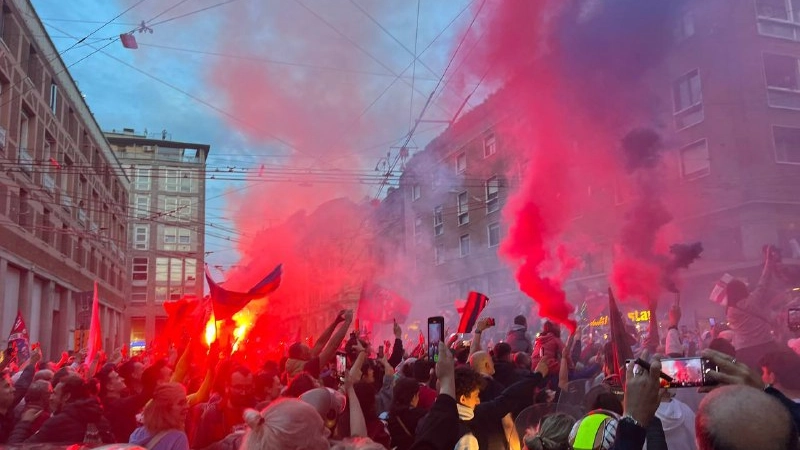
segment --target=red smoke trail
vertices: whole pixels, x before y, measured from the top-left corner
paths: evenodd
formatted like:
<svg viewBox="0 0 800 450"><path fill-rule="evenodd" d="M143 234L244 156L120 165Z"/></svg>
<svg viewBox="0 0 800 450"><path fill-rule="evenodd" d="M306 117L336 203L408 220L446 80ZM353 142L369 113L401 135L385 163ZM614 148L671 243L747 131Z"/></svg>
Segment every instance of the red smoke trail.
<svg viewBox="0 0 800 450"><path fill-rule="evenodd" d="M568 316L573 308L566 300L562 285L571 257L555 250L572 236L615 236L619 234L619 216L613 198L614 186L628 175L618 150L621 137L640 122L650 123L656 118L660 104L652 98L651 89L642 81L648 71L657 65L671 45L671 22L682 2L643 2L636 0L606 2L553 0L536 2L514 1L487 3L486 12L475 28L478 32L466 47L475 46L475 50L465 63L464 80L478 80L486 73L486 83L505 86L489 102L497 118L510 117L496 125L506 147L513 149L527 168L520 187L509 200L504 215L509 224L509 232L502 245L501 251L514 265L520 288L540 304L540 315L574 327ZM581 221L572 221L580 212L588 216ZM594 193L587 199L587 191Z"/></svg>

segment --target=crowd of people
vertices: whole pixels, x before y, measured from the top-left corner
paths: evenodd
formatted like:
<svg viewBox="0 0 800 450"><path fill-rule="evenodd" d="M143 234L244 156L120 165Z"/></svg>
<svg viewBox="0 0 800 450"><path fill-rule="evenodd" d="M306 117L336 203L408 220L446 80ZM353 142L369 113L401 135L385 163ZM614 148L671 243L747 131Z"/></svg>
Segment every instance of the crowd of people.
<svg viewBox="0 0 800 450"><path fill-rule="evenodd" d="M679 306L670 309L665 339L654 349L635 343L637 361L617 367L616 342L598 340L596 334L576 332L563 339L561 327L549 321L535 337L528 334L526 316L517 316L503 341L487 348L481 337L494 321L486 318L478 319L470 341L439 342L438 362L404 348L401 327L394 323L394 341L384 345L384 352L374 352L371 343L351 330L353 311L341 311L312 347L299 342L291 345L283 360L258 362L258 371L193 342L161 359L98 355L87 362L85 353L63 354L60 361L44 361L39 348L20 367L6 366L0 378L0 443L8 447L33 448L38 445L97 448L107 444L157 450L241 450L392 449L402 450L633 449L797 449L800 416L800 356L783 343L757 333L773 333L743 315L757 306L767 278L753 292L734 283L730 288L729 327L716 327L693 348L684 344ZM691 356L693 352L704 358L704 378L696 404L680 400L678 393L688 391L663 382L662 358ZM198 352L206 358L200 366L196 363Z"/></svg>

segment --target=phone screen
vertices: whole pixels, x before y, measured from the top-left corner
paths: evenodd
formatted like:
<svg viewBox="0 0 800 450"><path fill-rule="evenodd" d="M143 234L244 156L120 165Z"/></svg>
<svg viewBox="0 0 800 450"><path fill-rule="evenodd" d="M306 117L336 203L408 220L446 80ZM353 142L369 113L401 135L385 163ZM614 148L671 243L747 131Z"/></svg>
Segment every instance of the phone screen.
<svg viewBox="0 0 800 450"><path fill-rule="evenodd" d="M336 354L336 368L337 376L341 379L343 379L346 371L346 355L342 354Z"/></svg>
<svg viewBox="0 0 800 450"><path fill-rule="evenodd" d="M717 383L706 376L707 372L718 369L710 361L703 358L696 357L694 358L684 358L662 359L661 362L663 373L673 378L670 387L691 387L708 386Z"/></svg>
<svg viewBox="0 0 800 450"><path fill-rule="evenodd" d="M428 318L428 354L431 360L438 363L438 344L440 341L444 341L444 319L440 316L435 317Z"/></svg>
<svg viewBox="0 0 800 450"><path fill-rule="evenodd" d="M790 330L795 331L800 331L800 308L790 308L788 311L788 326Z"/></svg>
<svg viewBox="0 0 800 450"><path fill-rule="evenodd" d="M714 318L713 317L708 319L710 327L714 327L716 323Z"/></svg>

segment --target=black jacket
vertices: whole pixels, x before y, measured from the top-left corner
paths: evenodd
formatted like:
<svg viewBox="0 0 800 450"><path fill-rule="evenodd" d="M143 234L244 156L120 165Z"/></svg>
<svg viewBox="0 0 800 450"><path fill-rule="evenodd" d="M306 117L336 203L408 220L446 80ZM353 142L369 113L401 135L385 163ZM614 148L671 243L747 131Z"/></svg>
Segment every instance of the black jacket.
<svg viewBox="0 0 800 450"><path fill-rule="evenodd" d="M103 403L104 415L111 425L113 433L117 442L128 442L131 435L138 425L136 420L136 416L143 408L151 396L144 392L127 397L106 401Z"/></svg>
<svg viewBox="0 0 800 450"><path fill-rule="evenodd" d="M448 395L440 394L436 399L432 407L428 413L420 422L415 433L416 437L414 443L411 447L411 450L452 450L455 446L459 438L459 419L456 404L456 400Z"/></svg>
<svg viewBox="0 0 800 450"><path fill-rule="evenodd" d="M427 412L421 408L405 408L400 410L390 412L387 422L387 426L391 439L391 445L398 450L408 450L414 442L415 438L415 431L421 419L425 416Z"/></svg>
<svg viewBox="0 0 800 450"><path fill-rule="evenodd" d="M109 422L103 415L103 409L98 399L94 397L73 401L64 406L62 410L44 422L38 432L29 437L31 422L18 422L8 443L51 443L67 445L84 442L88 424L94 424L97 428L104 443L115 443L115 438L111 430Z"/></svg>
<svg viewBox="0 0 800 450"><path fill-rule="evenodd" d="M474 418L467 423L467 427L471 430L477 440L481 449L487 449L506 448L507 444L502 428L502 418L510 412L514 417L523 409L532 404L535 388L543 382L543 376L537 372L525 379L509 387L493 400L486 402L482 402L475 407Z"/></svg>
<svg viewBox="0 0 800 450"><path fill-rule="evenodd" d="M506 361L498 361L494 363L495 372L493 378L505 388L510 386L522 379L516 367L513 363Z"/></svg>

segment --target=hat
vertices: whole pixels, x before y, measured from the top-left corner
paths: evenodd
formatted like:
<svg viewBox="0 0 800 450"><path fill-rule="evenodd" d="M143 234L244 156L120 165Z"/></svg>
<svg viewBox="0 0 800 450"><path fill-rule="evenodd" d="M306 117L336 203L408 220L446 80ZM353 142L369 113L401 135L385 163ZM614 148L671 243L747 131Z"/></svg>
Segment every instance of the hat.
<svg viewBox="0 0 800 450"><path fill-rule="evenodd" d="M569 443L572 449L577 450L608 450L614 444L619 416L611 411L603 410L596 410L591 412L575 423L569 435Z"/></svg>

